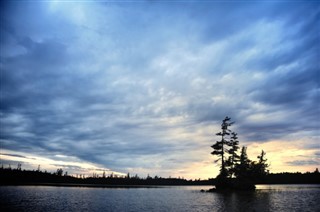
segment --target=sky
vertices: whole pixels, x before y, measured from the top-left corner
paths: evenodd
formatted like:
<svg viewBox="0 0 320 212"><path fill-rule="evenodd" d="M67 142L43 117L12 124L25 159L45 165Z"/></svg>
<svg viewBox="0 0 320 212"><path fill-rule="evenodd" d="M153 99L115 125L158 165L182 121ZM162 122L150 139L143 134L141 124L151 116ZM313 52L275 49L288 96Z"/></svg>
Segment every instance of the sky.
<svg viewBox="0 0 320 212"><path fill-rule="evenodd" d="M1 89L0 119L1 165L14 168L21 162L23 169L38 169L52 171L62 168L72 174L95 173L137 174L141 176L183 177L187 179L205 179L215 177L219 171L219 164L214 162L217 158L211 155L211 146L218 138L215 134L220 131L221 122L227 115L235 122L230 129L238 133L240 146L247 146L249 158L255 161L261 150L266 151L270 172L311 172L320 167L320 128L319 89L320 79L319 48L320 30L320 4L316 1L113 1L1 1L1 53L0 57Z"/></svg>

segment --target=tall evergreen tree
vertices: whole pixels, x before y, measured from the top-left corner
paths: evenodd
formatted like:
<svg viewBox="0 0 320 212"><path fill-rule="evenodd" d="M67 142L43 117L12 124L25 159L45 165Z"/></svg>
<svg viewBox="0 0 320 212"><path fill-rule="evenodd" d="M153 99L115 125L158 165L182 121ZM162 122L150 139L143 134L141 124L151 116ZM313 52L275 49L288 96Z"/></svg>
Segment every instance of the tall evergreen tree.
<svg viewBox="0 0 320 212"><path fill-rule="evenodd" d="M239 162L235 167L235 174L237 178L248 178L250 174L250 165L251 161L249 159L247 155L247 147L243 146L241 150L241 152Z"/></svg>
<svg viewBox="0 0 320 212"><path fill-rule="evenodd" d="M216 179L215 185L216 189L226 189L249 190L254 190L255 188L254 183L259 181L261 178L267 174L267 169L268 165L266 162L265 155L266 153L262 150L261 154L258 157L258 162L249 160L247 153L247 147L242 146L240 155L238 155L239 143L237 133L231 131L228 127L229 127L235 122L230 122L231 118L227 117L222 121L221 127L221 131L215 134L222 138L211 146L214 150L210 153L218 157L217 161L221 161L220 172ZM235 175L236 179L230 179Z"/></svg>
<svg viewBox="0 0 320 212"><path fill-rule="evenodd" d="M229 142L230 149L228 151L229 155L230 155L227 161L227 165L229 168L229 172L231 178L234 175L235 171L235 166L238 161L239 161L240 157L237 152L239 148L239 143L237 135L237 133L233 132L230 134L232 135Z"/></svg>
<svg viewBox="0 0 320 212"><path fill-rule="evenodd" d="M231 130L230 130L227 128L233 124L234 123L229 121L232 119L227 116L222 122L221 127L221 132L216 133L216 135L221 137L221 140L216 142L215 144L211 146L214 150L210 153L213 155L215 155L219 157L220 158L216 161L221 160L221 165L219 177L226 178L228 175L229 174L227 169L226 166L226 158L225 153L228 153L227 145L228 147L230 144L230 143L226 137L226 136L230 135Z"/></svg>
<svg viewBox="0 0 320 212"><path fill-rule="evenodd" d="M267 167L269 167L269 164L267 164L267 159L265 157L266 153L262 150L260 155L256 157L259 159L257 163L252 163L252 174L254 179L261 179L267 175L268 171L267 172Z"/></svg>

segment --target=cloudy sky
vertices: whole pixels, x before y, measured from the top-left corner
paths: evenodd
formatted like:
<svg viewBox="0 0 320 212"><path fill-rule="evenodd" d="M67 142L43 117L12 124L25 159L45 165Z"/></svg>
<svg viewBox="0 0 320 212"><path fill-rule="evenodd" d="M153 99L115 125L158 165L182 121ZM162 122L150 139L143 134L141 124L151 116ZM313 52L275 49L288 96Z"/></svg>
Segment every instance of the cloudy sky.
<svg viewBox="0 0 320 212"><path fill-rule="evenodd" d="M109 172L138 174L143 177L150 175L184 177L189 179L215 177L219 169L209 147L216 141L221 121L226 116L230 116L236 123L230 128L238 133L240 144L248 146L249 157L254 160L262 149L266 150L271 172L294 171L314 171L316 167L320 168L319 119L319 94L320 72L319 58L320 6L318 2L256 1L196 1L71 1L65 2L53 1L41 1L1 3L1 103L0 107L1 129L1 163L6 167L22 163L22 169L35 169L40 165L42 170L55 170L61 167L71 173L102 173L103 169Z"/></svg>

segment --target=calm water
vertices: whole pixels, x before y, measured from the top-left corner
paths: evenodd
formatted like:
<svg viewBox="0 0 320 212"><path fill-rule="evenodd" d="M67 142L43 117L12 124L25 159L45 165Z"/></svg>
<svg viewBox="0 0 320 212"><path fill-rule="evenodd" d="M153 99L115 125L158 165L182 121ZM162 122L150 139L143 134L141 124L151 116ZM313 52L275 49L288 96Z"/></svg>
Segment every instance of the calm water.
<svg viewBox="0 0 320 212"><path fill-rule="evenodd" d="M31 186L4 186L0 187L0 195L1 211L94 211L189 211L293 211L303 211L320 212L320 185L270 185L266 186L260 185L255 192L212 193L203 193L199 191L202 189L208 189L212 187L208 186L177 186L153 188L97 188L75 187Z"/></svg>

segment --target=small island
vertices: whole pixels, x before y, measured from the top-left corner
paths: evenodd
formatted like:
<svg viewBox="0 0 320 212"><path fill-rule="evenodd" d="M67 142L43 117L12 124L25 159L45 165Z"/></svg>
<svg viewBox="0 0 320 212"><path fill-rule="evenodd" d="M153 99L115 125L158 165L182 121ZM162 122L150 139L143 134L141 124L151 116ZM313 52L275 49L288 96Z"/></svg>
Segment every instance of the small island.
<svg viewBox="0 0 320 212"><path fill-rule="evenodd" d="M258 157L258 161L253 161L248 158L245 145L241 148L240 155L237 151L240 149L237 134L228 128L235 122L231 122L231 118L227 117L222 122L221 127L221 131L215 134L222 138L210 147L214 148L211 154L217 157L216 163L220 163L220 173L216 178L202 179L185 179L181 177L176 178L172 177L165 178L160 176L148 176L144 178L137 175L117 175L113 173L108 174L104 171L102 174L92 173L92 175L77 174L75 175L70 174L61 168L52 173L45 170L40 170L40 164L36 170L28 170L22 169L22 165L20 162L16 168L12 168L10 164L5 168L3 163L0 169L0 186L13 185L33 185L85 187L121 187L128 188L143 187L166 186L214 185L216 187L208 190L206 192L235 191L255 191L255 184L320 184L320 174L317 167L314 172L309 172L303 173L299 172L291 173L287 172L277 173L270 173L267 169L269 165L265 156L267 154L262 150ZM200 191L205 192L205 190Z"/></svg>
<svg viewBox="0 0 320 212"><path fill-rule="evenodd" d="M234 124L228 116L222 121L221 127L221 131L215 134L222 138L210 147L214 148L211 154L216 156L219 158L214 162L221 162L220 168L220 172L216 179L215 188L209 190L210 192L214 191L229 190L247 190L251 191L255 190L255 183L261 181L266 176L268 172L267 167L270 166L266 163L267 159L265 157L266 153L262 150L260 155L257 157L259 161L252 161L248 158L247 153L247 147L243 146L241 150L240 154L238 154L239 147L239 143L238 139L237 134L229 129L230 126Z"/></svg>

